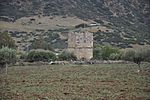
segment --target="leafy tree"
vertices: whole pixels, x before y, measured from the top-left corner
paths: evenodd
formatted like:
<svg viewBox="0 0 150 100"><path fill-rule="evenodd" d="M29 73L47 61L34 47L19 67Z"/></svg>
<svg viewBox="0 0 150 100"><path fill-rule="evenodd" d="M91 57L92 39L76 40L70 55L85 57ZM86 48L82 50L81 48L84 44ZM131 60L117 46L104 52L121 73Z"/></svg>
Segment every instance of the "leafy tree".
<svg viewBox="0 0 150 100"><path fill-rule="evenodd" d="M111 54L116 54L120 53L119 49L111 46L103 46L102 49L102 56L104 60L108 60L109 59Z"/></svg>
<svg viewBox="0 0 150 100"><path fill-rule="evenodd" d="M149 62L150 62L150 48L144 48L144 50L142 50L142 54L141 54L143 58L144 61Z"/></svg>
<svg viewBox="0 0 150 100"><path fill-rule="evenodd" d="M107 60L111 59L112 60L117 60L121 59L121 53L119 49L111 46L106 46L96 45L95 44L93 53L94 59L96 59L101 60L99 59Z"/></svg>
<svg viewBox="0 0 150 100"><path fill-rule="evenodd" d="M58 56L59 60L65 60L69 61L73 60L77 60L77 57L72 53L65 51L64 51L59 55Z"/></svg>
<svg viewBox="0 0 150 100"><path fill-rule="evenodd" d="M128 61L133 61L135 56L135 51L131 49L129 50L124 51L124 53L122 57L123 60Z"/></svg>
<svg viewBox="0 0 150 100"><path fill-rule="evenodd" d="M150 53L150 48L147 49L145 48L142 49L138 50L140 49L133 50L135 49L126 50L124 53L122 58L124 59L122 60L131 61L137 64L138 64L139 68L138 72L139 71L140 71L141 68L140 67L142 61L146 61L149 62L150 60L150 56L149 51Z"/></svg>
<svg viewBox="0 0 150 100"><path fill-rule="evenodd" d="M144 47L146 48L142 48L139 50L135 50L134 60L133 58L134 63L138 64L139 68L139 72L141 68L140 67L142 61L150 62L150 48L148 48Z"/></svg>
<svg viewBox="0 0 150 100"><path fill-rule="evenodd" d="M6 67L6 73L7 75L7 70L8 64L14 64L17 60L16 54L16 50L6 47L2 47L0 50L0 66L1 68Z"/></svg>
<svg viewBox="0 0 150 100"><path fill-rule="evenodd" d="M143 61L143 60L142 56L136 56L136 54L133 60L134 63L138 64L139 68L139 72L141 70L140 66L142 61Z"/></svg>
<svg viewBox="0 0 150 100"><path fill-rule="evenodd" d="M5 47L13 48L14 50L16 48L15 41L9 36L8 32L0 32L0 48Z"/></svg>
<svg viewBox="0 0 150 100"><path fill-rule="evenodd" d="M28 52L20 52L19 57L20 60L25 61L27 60Z"/></svg>
<svg viewBox="0 0 150 100"><path fill-rule="evenodd" d="M102 50L101 46L97 46L99 45L95 46L94 45L93 55L93 59L97 59L98 60L102 59Z"/></svg>
<svg viewBox="0 0 150 100"><path fill-rule="evenodd" d="M120 52L118 53L111 53L109 57L110 60L120 60L122 55L122 53Z"/></svg>
<svg viewBox="0 0 150 100"><path fill-rule="evenodd" d="M14 64L16 62L17 58L16 54L16 50L6 47L2 47L0 50L0 65L10 64Z"/></svg>
<svg viewBox="0 0 150 100"><path fill-rule="evenodd" d="M37 49L39 50L33 50L28 53L27 57L27 61L31 62L42 61L47 62L51 60L56 60L56 55L52 52L47 50L43 50Z"/></svg>

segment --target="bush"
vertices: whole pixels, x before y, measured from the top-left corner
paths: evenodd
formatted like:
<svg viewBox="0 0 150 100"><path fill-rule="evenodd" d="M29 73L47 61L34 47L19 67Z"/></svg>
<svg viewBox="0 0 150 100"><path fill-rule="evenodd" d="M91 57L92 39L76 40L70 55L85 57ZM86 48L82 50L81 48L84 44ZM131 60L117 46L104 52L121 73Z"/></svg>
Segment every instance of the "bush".
<svg viewBox="0 0 150 100"><path fill-rule="evenodd" d="M16 51L16 50L6 47L2 47L0 50L0 65L11 64L15 64L17 60Z"/></svg>
<svg viewBox="0 0 150 100"><path fill-rule="evenodd" d="M101 60L101 59L106 60L117 60L121 59L121 53L119 49L111 46L103 46L98 45L94 46L94 48L93 55L94 59Z"/></svg>
<svg viewBox="0 0 150 100"><path fill-rule="evenodd" d="M131 49L132 50L128 50L124 51L122 58L123 60L128 61L133 61L135 56L136 51L135 53L135 51Z"/></svg>
<svg viewBox="0 0 150 100"><path fill-rule="evenodd" d="M104 60L106 60L110 59L110 55L113 54L119 54L120 53L119 49L111 46L103 46L102 49L102 56Z"/></svg>
<svg viewBox="0 0 150 100"><path fill-rule="evenodd" d="M142 53L143 54L141 54L144 60L144 61L149 62L150 62L150 48L145 48Z"/></svg>
<svg viewBox="0 0 150 100"><path fill-rule="evenodd" d="M95 48L94 46L93 55L93 59L100 60L102 59L102 50L101 46L96 46Z"/></svg>
<svg viewBox="0 0 150 100"><path fill-rule="evenodd" d="M0 31L0 48L4 47L8 47L11 48L16 49L15 41L9 36L8 32L5 32L1 33Z"/></svg>
<svg viewBox="0 0 150 100"><path fill-rule="evenodd" d="M120 60L122 55L121 51L120 53L114 53L110 54L109 59L112 60Z"/></svg>
<svg viewBox="0 0 150 100"><path fill-rule="evenodd" d="M72 53L65 51L64 51L59 55L58 56L59 60L67 60L65 61L77 60L77 57Z"/></svg>
<svg viewBox="0 0 150 100"><path fill-rule="evenodd" d="M20 53L19 58L20 60L25 61L27 60L28 53L26 52L24 53Z"/></svg>
<svg viewBox="0 0 150 100"><path fill-rule="evenodd" d="M132 49L126 50L124 53L122 57L123 60L129 61L133 61L136 62L133 60L137 59L141 61L143 61L150 62L150 48L141 48L139 49L135 49L137 50Z"/></svg>
<svg viewBox="0 0 150 100"><path fill-rule="evenodd" d="M53 52L45 50L33 50L29 52L27 56L27 61L32 62L40 61L47 62L52 60L56 60L56 56Z"/></svg>

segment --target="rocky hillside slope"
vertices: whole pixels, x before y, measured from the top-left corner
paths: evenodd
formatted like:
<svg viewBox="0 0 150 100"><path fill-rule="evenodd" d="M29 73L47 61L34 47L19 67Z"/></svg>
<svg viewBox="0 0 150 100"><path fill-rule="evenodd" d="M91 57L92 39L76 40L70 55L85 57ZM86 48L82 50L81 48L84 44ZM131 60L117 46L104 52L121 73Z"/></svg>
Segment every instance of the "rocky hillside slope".
<svg viewBox="0 0 150 100"><path fill-rule="evenodd" d="M49 16L63 16L64 18L69 17L73 17L75 16L85 21L90 20L92 20L100 24L100 26L107 27L108 31L104 31L100 29L94 34L95 36L95 43L101 43L99 44L108 43L123 47L127 47L131 44L150 44L150 5L150 1L148 0L1 0L0 3L0 20L3 21L12 21L14 22L19 19L23 17L28 17L42 15L42 17ZM110 28L114 31L109 31Z"/></svg>

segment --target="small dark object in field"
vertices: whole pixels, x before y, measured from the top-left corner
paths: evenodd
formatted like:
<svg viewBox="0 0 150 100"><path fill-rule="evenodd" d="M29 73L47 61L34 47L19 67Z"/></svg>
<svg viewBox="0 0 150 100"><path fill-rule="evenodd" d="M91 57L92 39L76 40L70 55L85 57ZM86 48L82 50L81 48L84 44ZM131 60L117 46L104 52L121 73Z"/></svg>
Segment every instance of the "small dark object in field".
<svg viewBox="0 0 150 100"><path fill-rule="evenodd" d="M25 80L21 81L24 82L25 82Z"/></svg>
<svg viewBox="0 0 150 100"><path fill-rule="evenodd" d="M61 83L63 80L64 79L60 79Z"/></svg>
<svg viewBox="0 0 150 100"><path fill-rule="evenodd" d="M68 95L70 94L65 92L64 95Z"/></svg>
<svg viewBox="0 0 150 100"><path fill-rule="evenodd" d="M143 58L141 57L135 57L134 59L134 63L138 64L139 68L138 72L141 70L140 65L143 60Z"/></svg>

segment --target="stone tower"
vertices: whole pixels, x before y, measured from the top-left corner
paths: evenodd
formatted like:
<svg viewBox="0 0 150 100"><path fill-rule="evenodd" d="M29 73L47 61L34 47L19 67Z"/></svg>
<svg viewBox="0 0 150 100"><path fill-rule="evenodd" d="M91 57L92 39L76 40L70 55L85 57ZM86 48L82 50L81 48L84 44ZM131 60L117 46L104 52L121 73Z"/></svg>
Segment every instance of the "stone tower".
<svg viewBox="0 0 150 100"><path fill-rule="evenodd" d="M78 57L76 58L81 59L83 58L87 60L91 60L89 59L93 58L93 34L88 32L72 32L68 34L68 51L73 53Z"/></svg>

